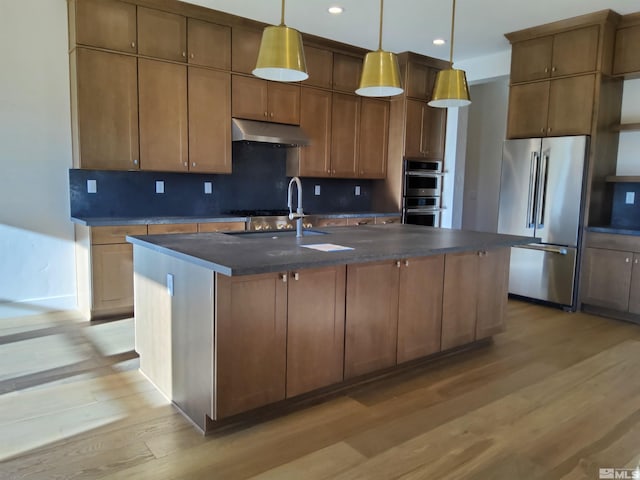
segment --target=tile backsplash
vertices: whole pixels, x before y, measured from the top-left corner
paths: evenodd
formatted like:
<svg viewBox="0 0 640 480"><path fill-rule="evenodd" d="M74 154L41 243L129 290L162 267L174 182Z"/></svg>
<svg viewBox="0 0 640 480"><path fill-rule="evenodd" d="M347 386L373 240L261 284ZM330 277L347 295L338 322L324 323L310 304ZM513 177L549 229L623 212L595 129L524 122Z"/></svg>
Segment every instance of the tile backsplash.
<svg viewBox="0 0 640 480"><path fill-rule="evenodd" d="M71 215L75 217L193 216L202 216L222 214L231 210L250 209L286 209L287 188L290 177L286 177L286 149L272 145L253 143L233 143L233 173L229 175L138 171L106 171L75 169L69 171ZM371 211L372 180L319 179L304 178L302 182L304 213L355 212ZM321 193L318 197L313 191L319 184ZM360 186L360 196L355 195L356 186Z"/></svg>
<svg viewBox="0 0 640 480"><path fill-rule="evenodd" d="M640 229L640 183L630 183L622 182L613 184L614 193L611 220L611 226L618 228ZM628 203L627 200L633 200L633 203Z"/></svg>

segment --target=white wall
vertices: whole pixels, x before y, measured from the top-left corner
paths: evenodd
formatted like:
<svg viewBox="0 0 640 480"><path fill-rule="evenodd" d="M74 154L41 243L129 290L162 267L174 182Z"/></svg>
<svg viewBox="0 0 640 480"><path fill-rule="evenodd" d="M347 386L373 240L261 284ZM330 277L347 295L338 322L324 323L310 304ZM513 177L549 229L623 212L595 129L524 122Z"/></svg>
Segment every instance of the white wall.
<svg viewBox="0 0 640 480"><path fill-rule="evenodd" d="M640 132L636 131L620 132L619 146L617 164L617 175L640 175ZM623 90L623 102L621 116L622 123L640 123L640 79L625 80Z"/></svg>
<svg viewBox="0 0 640 480"><path fill-rule="evenodd" d="M508 76L469 88L473 103L469 107L469 115L466 150L466 163L463 201L464 205L462 225L464 229L496 232L502 155L502 146L505 138L508 104L509 82Z"/></svg>
<svg viewBox="0 0 640 480"><path fill-rule="evenodd" d="M69 220L68 170L72 165L70 117L66 0L31 0L9 1L1 0L0 5L0 56L2 62L0 80L0 318L51 310L76 308L76 295L73 227Z"/></svg>

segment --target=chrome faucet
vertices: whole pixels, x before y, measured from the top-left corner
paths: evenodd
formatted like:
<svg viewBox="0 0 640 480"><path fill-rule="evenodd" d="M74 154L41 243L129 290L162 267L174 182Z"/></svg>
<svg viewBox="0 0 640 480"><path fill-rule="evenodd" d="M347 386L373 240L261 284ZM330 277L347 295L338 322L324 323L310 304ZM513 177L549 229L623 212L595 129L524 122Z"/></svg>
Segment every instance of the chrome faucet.
<svg viewBox="0 0 640 480"><path fill-rule="evenodd" d="M304 215L302 207L302 187L300 179L297 177L293 177L289 183L288 188L287 205L289 209L289 219L292 220L296 219L296 238L302 237L302 233L303 219ZM295 214L292 210L292 187L294 183L296 184L298 197L297 196L298 203L297 208Z"/></svg>

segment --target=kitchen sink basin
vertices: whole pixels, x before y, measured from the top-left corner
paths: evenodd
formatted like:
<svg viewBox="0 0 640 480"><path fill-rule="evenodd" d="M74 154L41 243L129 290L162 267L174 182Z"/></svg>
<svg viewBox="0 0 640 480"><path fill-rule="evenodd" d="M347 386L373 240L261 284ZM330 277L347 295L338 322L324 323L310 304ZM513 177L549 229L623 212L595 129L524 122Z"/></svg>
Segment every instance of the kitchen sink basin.
<svg viewBox="0 0 640 480"><path fill-rule="evenodd" d="M271 238L296 237L296 230L273 230L271 231L239 231L227 232L224 234L251 238ZM303 236L312 236L325 235L329 232L325 232L316 230L303 230Z"/></svg>

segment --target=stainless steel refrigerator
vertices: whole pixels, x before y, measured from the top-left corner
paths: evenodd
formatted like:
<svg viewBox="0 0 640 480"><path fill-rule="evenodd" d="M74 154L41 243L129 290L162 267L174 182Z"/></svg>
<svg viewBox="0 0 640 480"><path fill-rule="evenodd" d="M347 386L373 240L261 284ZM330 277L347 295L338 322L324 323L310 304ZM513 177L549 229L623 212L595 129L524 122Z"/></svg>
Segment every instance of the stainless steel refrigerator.
<svg viewBox="0 0 640 480"><path fill-rule="evenodd" d="M574 309L579 235L582 213L584 176L588 139L585 135L571 137L537 138L505 141L503 150L498 222L498 233L537 237L541 238L541 243L512 248L510 269L509 292L523 297L550 302Z"/></svg>

